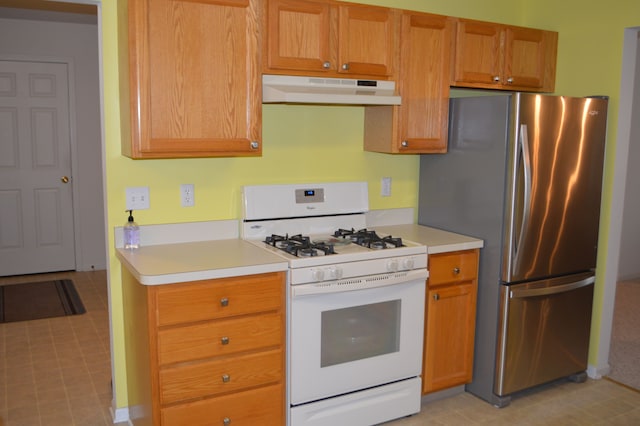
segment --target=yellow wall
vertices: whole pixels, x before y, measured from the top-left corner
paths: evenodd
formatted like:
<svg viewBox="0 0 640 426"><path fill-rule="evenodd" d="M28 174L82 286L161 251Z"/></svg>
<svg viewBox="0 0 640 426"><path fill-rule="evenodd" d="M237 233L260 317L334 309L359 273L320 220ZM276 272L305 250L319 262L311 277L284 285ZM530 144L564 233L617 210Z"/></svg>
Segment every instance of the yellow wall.
<svg viewBox="0 0 640 426"><path fill-rule="evenodd" d="M114 255L112 229L126 221L124 195L126 186L149 186L151 209L135 213L136 221L142 224L170 223L205 220L236 219L240 217L239 201L240 187L246 184L363 180L369 183L371 208L417 207L418 156L396 156L366 152L362 150L363 112L362 107L293 106L267 105L263 106L263 156L259 158L232 158L169 160L131 160L120 155L121 137L127 138L128 124L120 118L126 116L127 100L119 95L126 92L126 72L119 73L118 62L125 50L118 48L118 34L121 40L120 46L126 46L126 0L102 1L102 11L105 127L105 149L109 259L115 382L118 408L127 406L120 265ZM640 2L636 0L618 0L616 7L591 0L482 0L364 0L360 3L390 6L455 16L556 30L560 32L557 93L570 95L607 94L612 97L612 105L616 103L620 74L622 31L625 26L640 25ZM181 208L178 189L181 183L194 183L196 207ZM380 197L380 179L384 176L393 177L392 197ZM611 167L608 163L606 190L611 188ZM609 127L614 128L617 115L613 106ZM606 218L610 201L607 194L604 214ZM604 269L606 259L599 259L599 268ZM632 15L639 18L632 23Z"/></svg>

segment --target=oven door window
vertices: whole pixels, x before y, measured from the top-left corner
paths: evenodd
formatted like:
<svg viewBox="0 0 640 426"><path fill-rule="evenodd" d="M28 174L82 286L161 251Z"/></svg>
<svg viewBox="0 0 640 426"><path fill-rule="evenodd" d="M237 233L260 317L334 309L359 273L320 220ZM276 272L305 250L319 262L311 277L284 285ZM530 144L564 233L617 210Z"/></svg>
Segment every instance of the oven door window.
<svg viewBox="0 0 640 426"><path fill-rule="evenodd" d="M397 352L400 345L401 300L390 301L326 311L321 313L321 367L327 367L339 364Z"/></svg>

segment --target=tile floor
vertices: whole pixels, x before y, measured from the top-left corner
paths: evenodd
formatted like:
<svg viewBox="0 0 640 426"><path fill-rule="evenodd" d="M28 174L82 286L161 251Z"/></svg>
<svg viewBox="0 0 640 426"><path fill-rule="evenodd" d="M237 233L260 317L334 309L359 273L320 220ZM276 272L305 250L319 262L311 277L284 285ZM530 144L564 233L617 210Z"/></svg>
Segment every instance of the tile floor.
<svg viewBox="0 0 640 426"><path fill-rule="evenodd" d="M111 403L108 305L105 271L53 274L59 278L72 278L88 311L82 315L14 323L0 324L0 426L104 426L113 424L110 411ZM567 382L555 383L514 398L508 408L498 409L467 393L424 404L420 414L390 422L386 426L432 426L513 425L556 425L560 426L589 425L640 425L640 392L604 379L578 384ZM19 277L23 281L45 280L52 275L41 275L34 277ZM0 278L0 284L8 282L8 278Z"/></svg>
<svg viewBox="0 0 640 426"><path fill-rule="evenodd" d="M385 426L473 426L477 425L506 426L531 426L535 425L546 426L623 426L640 425L640 392L623 386L606 379L596 380L589 380L580 384L565 381L545 386L513 398L510 405L500 410L468 393L464 393L438 401L424 404L419 414L385 424Z"/></svg>
<svg viewBox="0 0 640 426"><path fill-rule="evenodd" d="M108 307L106 281L106 271L48 274L0 279L0 284L11 282L45 281L51 278L72 278L87 311L82 315L0 324L0 426L101 426L113 424L111 413L111 367L110 363Z"/></svg>

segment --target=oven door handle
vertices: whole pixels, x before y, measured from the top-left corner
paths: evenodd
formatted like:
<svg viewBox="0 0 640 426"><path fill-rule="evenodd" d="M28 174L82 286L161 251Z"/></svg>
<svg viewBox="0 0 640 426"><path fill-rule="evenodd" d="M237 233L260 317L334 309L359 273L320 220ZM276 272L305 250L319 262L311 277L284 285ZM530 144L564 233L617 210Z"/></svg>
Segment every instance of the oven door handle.
<svg viewBox="0 0 640 426"><path fill-rule="evenodd" d="M399 285L417 281L423 281L426 283L429 274L426 269L415 269L417 270L401 271L390 273L351 278L307 284L291 285L291 294L294 298L303 296L318 295L364 290L388 286Z"/></svg>

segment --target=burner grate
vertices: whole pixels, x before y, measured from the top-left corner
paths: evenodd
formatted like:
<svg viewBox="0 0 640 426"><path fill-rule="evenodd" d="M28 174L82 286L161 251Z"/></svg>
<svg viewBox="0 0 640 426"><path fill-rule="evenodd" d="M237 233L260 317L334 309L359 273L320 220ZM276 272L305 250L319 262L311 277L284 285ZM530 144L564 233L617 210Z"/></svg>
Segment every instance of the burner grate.
<svg viewBox="0 0 640 426"><path fill-rule="evenodd" d="M322 242L312 242L308 236L304 236L300 234L290 236L287 234L284 236L273 234L267 237L264 242L272 246L280 249L296 257L309 257L321 255L328 255L335 254L334 245Z"/></svg>
<svg viewBox="0 0 640 426"><path fill-rule="evenodd" d="M373 249L381 249L403 247L404 245L401 238L389 236L381 237L373 230L362 229L357 231L352 228L351 230L339 229L333 233L335 237L349 238L353 242L358 245Z"/></svg>

